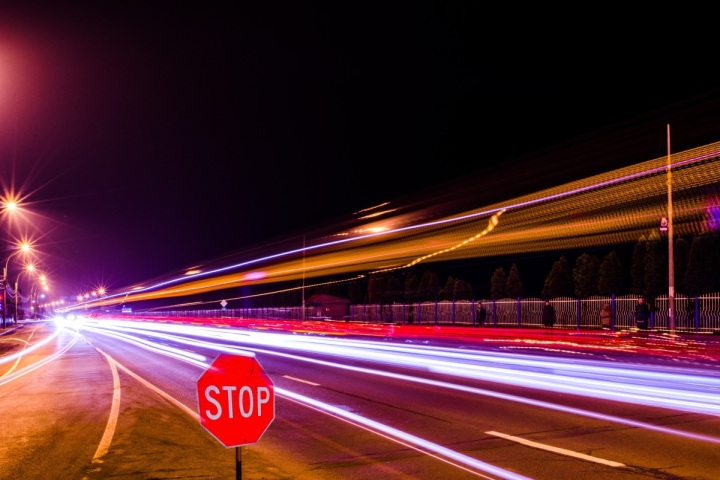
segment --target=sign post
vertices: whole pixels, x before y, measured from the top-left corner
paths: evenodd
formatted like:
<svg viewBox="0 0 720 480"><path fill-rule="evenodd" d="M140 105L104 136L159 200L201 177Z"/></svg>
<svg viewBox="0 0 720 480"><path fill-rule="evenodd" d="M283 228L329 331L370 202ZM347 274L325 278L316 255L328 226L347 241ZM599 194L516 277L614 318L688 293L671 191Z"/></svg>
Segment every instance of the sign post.
<svg viewBox="0 0 720 480"><path fill-rule="evenodd" d="M237 479L241 479L241 446L256 443L275 418L275 399L273 382L266 374L254 356L247 356L220 354L197 381L198 411L201 425L221 443L228 448L236 447L236 471Z"/></svg>

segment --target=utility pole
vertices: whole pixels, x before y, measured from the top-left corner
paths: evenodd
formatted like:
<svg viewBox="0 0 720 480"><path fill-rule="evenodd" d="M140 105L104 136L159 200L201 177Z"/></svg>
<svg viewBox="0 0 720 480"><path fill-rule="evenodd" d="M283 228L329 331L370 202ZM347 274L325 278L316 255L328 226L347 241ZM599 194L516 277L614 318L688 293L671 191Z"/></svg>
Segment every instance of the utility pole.
<svg viewBox="0 0 720 480"><path fill-rule="evenodd" d="M673 221L672 198L671 150L670 147L670 126L668 123L667 128L667 187L668 209L668 280L669 284L668 293L668 326L671 333L675 333L675 298L674 275L674 258L673 235Z"/></svg>
<svg viewBox="0 0 720 480"><path fill-rule="evenodd" d="M7 296L6 292L7 286L7 270L6 266L3 270L2 285L2 328L6 328L6 314L7 306L6 308Z"/></svg>
<svg viewBox="0 0 720 480"><path fill-rule="evenodd" d="M305 293L305 235L303 235L303 258L302 281L302 308L301 317L302 321L305 321L306 317Z"/></svg>
<svg viewBox="0 0 720 480"><path fill-rule="evenodd" d="M15 283L15 318L14 323L17 325L19 321L19 303L21 299L19 289L19 276Z"/></svg>

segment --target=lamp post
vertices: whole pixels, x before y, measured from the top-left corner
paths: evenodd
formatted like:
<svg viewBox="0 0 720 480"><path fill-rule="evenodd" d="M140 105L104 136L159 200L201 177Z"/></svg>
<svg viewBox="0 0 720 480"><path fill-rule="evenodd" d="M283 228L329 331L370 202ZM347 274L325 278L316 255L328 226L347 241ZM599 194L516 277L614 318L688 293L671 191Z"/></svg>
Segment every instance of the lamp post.
<svg viewBox="0 0 720 480"><path fill-rule="evenodd" d="M30 272L34 271L35 268L33 264L29 264L19 273L15 283L15 323L17 324L19 320L19 301L21 300L21 296L19 290L19 279L22 274L26 271Z"/></svg>
<svg viewBox="0 0 720 480"><path fill-rule="evenodd" d="M47 280L45 275L41 275L38 281L34 282L31 288L30 292L31 310L33 319L37 319L40 307L38 301L37 302L38 294L36 288L39 284L43 292L48 290ZM40 296L44 298L44 292Z"/></svg>
<svg viewBox="0 0 720 480"><path fill-rule="evenodd" d="M7 289L8 285L7 276L8 266L11 258L19 253L28 253L31 249L31 243L25 242L18 246L17 250L10 254L7 259L3 270L2 285L3 294L2 303L2 327L5 328L6 326L7 312Z"/></svg>
<svg viewBox="0 0 720 480"><path fill-rule="evenodd" d="M675 333L675 298L674 275L674 258L673 235L673 221L672 198L672 183L671 166L670 143L670 126L668 123L667 128L667 188L668 210L668 277L669 283L668 294L668 326L671 333Z"/></svg>
<svg viewBox="0 0 720 480"><path fill-rule="evenodd" d="M306 247L305 242L305 235L303 235L303 259L302 282L302 301L301 320L304 321L306 320L306 314L305 291L305 251Z"/></svg>

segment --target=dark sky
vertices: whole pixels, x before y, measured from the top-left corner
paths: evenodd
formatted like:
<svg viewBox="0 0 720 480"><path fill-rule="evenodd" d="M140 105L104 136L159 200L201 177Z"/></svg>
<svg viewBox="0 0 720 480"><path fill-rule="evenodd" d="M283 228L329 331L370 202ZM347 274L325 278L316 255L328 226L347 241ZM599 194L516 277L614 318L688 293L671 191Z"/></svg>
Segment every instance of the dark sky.
<svg viewBox="0 0 720 480"><path fill-rule="evenodd" d="M666 123L677 133L677 148L690 148L720 139L719 81L699 52L705 41L697 31L690 37L661 35L662 24L647 25L628 19L593 25L544 12L487 11L479 2L247 2L185 6L162 2L126 3L87 2L85 7L0 7L0 173L4 189L26 195L29 222L4 223L4 236L36 238L43 268L69 293L102 284L115 289L277 238L288 237L378 203L458 179L481 178L503 169L514 174L503 182L539 188L597 170L646 160L666 154Z"/></svg>

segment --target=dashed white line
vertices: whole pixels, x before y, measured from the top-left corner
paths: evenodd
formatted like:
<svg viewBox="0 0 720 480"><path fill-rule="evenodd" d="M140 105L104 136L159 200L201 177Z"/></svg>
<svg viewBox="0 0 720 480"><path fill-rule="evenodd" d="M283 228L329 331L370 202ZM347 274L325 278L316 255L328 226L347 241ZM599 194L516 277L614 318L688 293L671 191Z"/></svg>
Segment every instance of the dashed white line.
<svg viewBox="0 0 720 480"><path fill-rule="evenodd" d="M496 436L507 440L534 448L549 451L555 453L601 464L613 467L617 467L621 468L626 466L625 464L584 454L577 452L532 441L494 431L487 431L486 434Z"/></svg>
<svg viewBox="0 0 720 480"><path fill-rule="evenodd" d="M286 375L283 375L283 378L285 378L299 382L314 386L319 386L320 384L309 381Z"/></svg>

